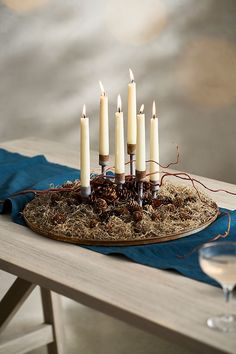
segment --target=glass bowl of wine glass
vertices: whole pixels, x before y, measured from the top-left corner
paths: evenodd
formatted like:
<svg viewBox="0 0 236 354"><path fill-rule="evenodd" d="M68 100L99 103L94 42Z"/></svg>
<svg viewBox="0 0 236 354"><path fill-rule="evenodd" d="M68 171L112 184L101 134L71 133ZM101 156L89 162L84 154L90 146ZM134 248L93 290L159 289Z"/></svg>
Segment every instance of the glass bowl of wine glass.
<svg viewBox="0 0 236 354"><path fill-rule="evenodd" d="M214 279L222 286L225 300L227 304L228 309L226 309L225 313L209 318L207 322L208 327L218 330L222 332L236 331L236 315L230 313L229 309L229 305L232 294L233 289L236 284L236 242L224 241L219 242L213 242L204 244L199 250L199 262L203 272Z"/></svg>

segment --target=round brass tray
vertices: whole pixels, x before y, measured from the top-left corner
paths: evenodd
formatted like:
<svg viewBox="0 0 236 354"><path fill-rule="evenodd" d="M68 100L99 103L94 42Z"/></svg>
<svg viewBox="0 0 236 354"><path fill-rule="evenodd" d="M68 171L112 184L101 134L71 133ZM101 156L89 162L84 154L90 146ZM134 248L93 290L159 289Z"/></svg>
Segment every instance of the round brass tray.
<svg viewBox="0 0 236 354"><path fill-rule="evenodd" d="M42 229L38 224L30 222L24 214L24 211L23 214L26 223L29 227L31 229L35 232L43 236L50 238L54 240L66 242L81 245L107 246L122 246L137 245L141 245L157 243L165 242L178 239L189 236L196 233L201 231L207 227L215 221L219 214L219 210L217 208L215 215L209 220L196 228L189 228L182 231L183 232L167 235L162 235L161 237L142 239L138 239L114 240L99 240L93 239L89 240L71 236L66 236L62 234L56 234L49 230Z"/></svg>

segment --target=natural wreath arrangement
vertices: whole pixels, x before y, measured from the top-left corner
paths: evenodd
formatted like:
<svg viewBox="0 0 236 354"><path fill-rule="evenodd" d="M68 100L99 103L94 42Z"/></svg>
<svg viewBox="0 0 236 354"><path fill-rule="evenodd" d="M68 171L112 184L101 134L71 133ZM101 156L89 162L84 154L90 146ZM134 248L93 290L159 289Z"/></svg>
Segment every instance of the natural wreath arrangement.
<svg viewBox="0 0 236 354"><path fill-rule="evenodd" d="M80 181L68 182L59 188L53 188L46 191L38 191L35 198L24 208L23 215L28 225L36 232L55 239L80 244L122 245L161 242L186 236L205 227L215 220L219 212L216 203L205 194L199 191L195 186L188 186L161 181L157 196L153 198L151 185L147 180L143 184L143 192L142 207L138 202L138 190L135 179L128 175L121 190L113 180L111 175L106 177L98 175L91 180L91 196L85 200L81 197L80 188ZM179 174L180 178L186 179L185 174Z"/></svg>

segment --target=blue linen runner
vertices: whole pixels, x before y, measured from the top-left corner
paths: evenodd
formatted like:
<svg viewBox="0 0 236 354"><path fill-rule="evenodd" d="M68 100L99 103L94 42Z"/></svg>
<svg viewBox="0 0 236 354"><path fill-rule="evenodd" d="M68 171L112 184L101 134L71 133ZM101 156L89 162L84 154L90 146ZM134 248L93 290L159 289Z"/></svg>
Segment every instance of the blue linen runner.
<svg viewBox="0 0 236 354"><path fill-rule="evenodd" d="M41 190L50 188L52 186L59 186L68 180L72 181L79 178L80 174L78 170L54 163L48 162L44 156L40 155L33 157L27 157L16 153L12 153L0 148L0 201L0 214L10 212L13 222L23 225L25 225L21 213L26 203L30 201L34 197L32 193L10 197L15 193L27 189L36 189ZM133 261L145 265L161 269L170 270L174 270L187 277L213 285L218 285L214 280L210 278L202 272L199 265L197 252L194 252L189 256L185 258L180 258L181 255L186 255L196 247L210 240L219 233L223 233L227 229L228 219L223 213L215 222L204 230L188 237L172 241L155 244L135 246L82 246L88 249L107 255L123 255ZM223 240L236 241L236 211L230 211L231 219L231 228L229 236ZM221 243L221 240L216 241Z"/></svg>

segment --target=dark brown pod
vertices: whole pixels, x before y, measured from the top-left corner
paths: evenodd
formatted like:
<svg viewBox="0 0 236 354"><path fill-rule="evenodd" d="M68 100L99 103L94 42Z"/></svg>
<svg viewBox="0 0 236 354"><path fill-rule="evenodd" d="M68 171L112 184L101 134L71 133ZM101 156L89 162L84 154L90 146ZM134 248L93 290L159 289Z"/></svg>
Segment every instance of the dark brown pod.
<svg viewBox="0 0 236 354"><path fill-rule="evenodd" d="M143 217L143 213L140 211L135 211L133 214L133 219L136 221L141 221Z"/></svg>

